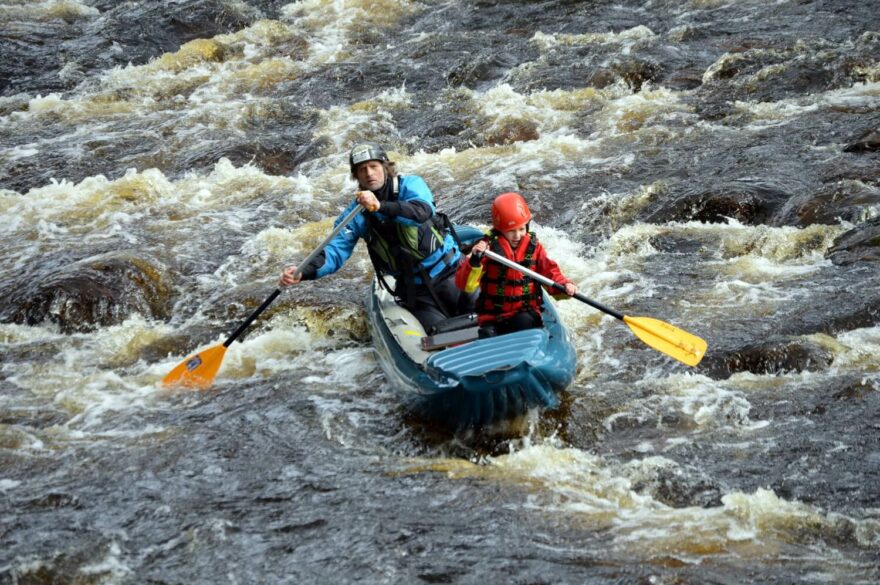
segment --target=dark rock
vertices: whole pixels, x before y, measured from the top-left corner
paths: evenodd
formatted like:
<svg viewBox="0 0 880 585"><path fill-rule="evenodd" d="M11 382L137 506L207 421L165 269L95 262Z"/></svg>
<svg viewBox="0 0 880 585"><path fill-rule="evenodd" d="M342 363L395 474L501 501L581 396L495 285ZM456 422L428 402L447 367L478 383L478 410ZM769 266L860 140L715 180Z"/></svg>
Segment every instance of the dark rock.
<svg viewBox="0 0 880 585"><path fill-rule="evenodd" d="M473 56L458 64L447 74L447 79L452 86L463 86L474 89L482 83L501 78L506 72L517 64L517 60L514 56L504 53L499 53L492 51L481 55Z"/></svg>
<svg viewBox="0 0 880 585"><path fill-rule="evenodd" d="M654 81L660 76L662 69L659 65L645 60L637 59L614 64L612 68L636 94L639 92L645 83L649 83Z"/></svg>
<svg viewBox="0 0 880 585"><path fill-rule="evenodd" d="M861 224L837 238L832 246L825 255L836 265L845 265L880 260L880 216Z"/></svg>
<svg viewBox="0 0 880 585"><path fill-rule="evenodd" d="M833 361L833 355L830 350L812 341L803 339L769 341L747 346L724 354L708 354L700 367L709 376L716 379L724 379L737 372L749 372L760 375L826 369Z"/></svg>
<svg viewBox="0 0 880 585"><path fill-rule="evenodd" d="M726 223L729 218L751 225L768 223L775 213L790 196L787 192L773 185L759 182L739 181L722 184L708 190L702 188L696 191L688 190L678 196L667 197L645 210L645 216L641 219L656 223L671 221L688 221L693 220L710 223Z"/></svg>
<svg viewBox="0 0 880 585"><path fill-rule="evenodd" d="M874 129L867 132L857 139L843 148L844 152L872 152L880 149L880 129Z"/></svg>
<svg viewBox="0 0 880 585"><path fill-rule="evenodd" d="M794 197L776 218L779 222L788 225L837 224L841 220L857 223L861 221L865 210L872 206L880 205L880 189L867 185L860 181L842 181L823 186L821 190Z"/></svg>
<svg viewBox="0 0 880 585"><path fill-rule="evenodd" d="M647 492L655 499L671 507L680 508L695 506L706 507L721 506L721 497L724 492L720 485L706 476L698 470L684 468L672 464L653 469L650 477L634 482L633 489L639 492Z"/></svg>
<svg viewBox="0 0 880 585"><path fill-rule="evenodd" d="M86 259L23 282L12 282L0 287L3 300L0 306L0 321L33 325L49 321L58 325L63 333L94 331L98 327L118 324L136 312L151 318L166 319L170 314L173 289L164 268L132 254L114 253Z"/></svg>
<svg viewBox="0 0 880 585"><path fill-rule="evenodd" d="M537 140L539 135L536 123L530 120L512 120L501 125L500 127L491 129L485 137L486 144L491 145L506 145L526 141Z"/></svg>
<svg viewBox="0 0 880 585"><path fill-rule="evenodd" d="M833 398L839 401L862 400L866 398L869 393L875 393L879 390L874 383L868 380L860 380L847 385L838 390L833 394Z"/></svg>
<svg viewBox="0 0 880 585"><path fill-rule="evenodd" d="M674 71L662 79L662 85L670 89L679 90L689 90L698 87L702 84L702 79L703 71L701 68L693 67Z"/></svg>
<svg viewBox="0 0 880 585"><path fill-rule="evenodd" d="M99 0L88 4L101 14L85 15L70 12L66 17L46 21L4 22L4 33L0 39L0 51L5 56L0 63L0 95L10 95L20 92L43 93L73 89L78 80L76 75L62 75L65 65L74 64L73 70L86 71L109 69L117 65L142 64L166 52L177 51L182 44L195 39L210 39L218 34L239 30L256 21L261 13L243 3L231 3L220 0L196 0L184 3L130 3L111 0Z"/></svg>

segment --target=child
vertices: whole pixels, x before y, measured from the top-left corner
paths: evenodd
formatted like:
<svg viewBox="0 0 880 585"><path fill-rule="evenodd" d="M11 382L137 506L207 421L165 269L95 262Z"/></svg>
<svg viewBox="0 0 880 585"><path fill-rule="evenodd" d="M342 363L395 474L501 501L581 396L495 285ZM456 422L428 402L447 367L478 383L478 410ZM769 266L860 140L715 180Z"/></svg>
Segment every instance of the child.
<svg viewBox="0 0 880 585"><path fill-rule="evenodd" d="M532 215L523 197L519 193L507 192L496 197L492 205L493 228L487 237L476 243L469 254L460 262L455 279L456 285L467 293L480 288L477 304L478 320L481 338L543 326L541 314L543 297L539 283L519 272L493 261L481 253L487 249L514 261L556 282L564 285L566 294L574 295L578 290L575 284L562 274L556 262L549 258L534 233L527 230Z"/></svg>

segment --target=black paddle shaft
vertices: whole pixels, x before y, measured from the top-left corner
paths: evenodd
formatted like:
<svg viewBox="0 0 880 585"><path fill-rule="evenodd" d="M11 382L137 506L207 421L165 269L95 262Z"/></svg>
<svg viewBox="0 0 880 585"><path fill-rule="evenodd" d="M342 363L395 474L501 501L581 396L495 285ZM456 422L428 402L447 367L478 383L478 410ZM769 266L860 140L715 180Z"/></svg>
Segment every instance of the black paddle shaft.
<svg viewBox="0 0 880 585"><path fill-rule="evenodd" d="M265 311L268 307L278 296L283 291L279 288L274 291L238 328L231 334L223 344L224 347L229 347L237 337L239 337L244 331L261 313Z"/></svg>

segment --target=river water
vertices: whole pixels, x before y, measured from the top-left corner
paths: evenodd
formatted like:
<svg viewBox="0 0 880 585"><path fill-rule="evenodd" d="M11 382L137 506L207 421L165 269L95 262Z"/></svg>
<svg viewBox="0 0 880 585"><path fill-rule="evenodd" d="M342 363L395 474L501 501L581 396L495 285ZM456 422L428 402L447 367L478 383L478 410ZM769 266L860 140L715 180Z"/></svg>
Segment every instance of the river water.
<svg viewBox="0 0 880 585"><path fill-rule="evenodd" d="M13 584L210 583L633 583L641 584L876 583L880 580L880 154L880 12L876 2L847 0L568 2L182 0L154 2L0 0L0 582ZM707 339L710 353L691 370L642 344L622 324L573 300L557 305L577 344L579 370L558 411L532 414L517 434L446 436L411 420L376 363L364 314L371 267L362 247L338 275L289 289L228 353L211 391L167 393L157 382L190 352L220 342L273 290L280 270L319 243L354 192L344 157L362 139L385 144L402 172L422 175L453 220L486 226L491 198L502 191L521 190L532 206L541 240L584 294L622 312L665 320Z"/></svg>

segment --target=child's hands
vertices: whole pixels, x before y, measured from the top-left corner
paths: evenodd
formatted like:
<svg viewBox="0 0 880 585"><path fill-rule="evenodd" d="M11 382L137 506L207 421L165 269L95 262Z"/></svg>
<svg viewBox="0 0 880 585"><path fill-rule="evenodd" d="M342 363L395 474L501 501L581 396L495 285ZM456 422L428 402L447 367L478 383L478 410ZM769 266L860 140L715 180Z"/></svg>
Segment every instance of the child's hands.
<svg viewBox="0 0 880 585"><path fill-rule="evenodd" d="M574 296L578 291L578 287L573 283L569 282L569 283L565 284L565 290L566 294L570 296Z"/></svg>
<svg viewBox="0 0 880 585"><path fill-rule="evenodd" d="M468 257L471 266L475 268L481 265L482 253L486 251L488 247L488 242L484 240L479 240L473 247Z"/></svg>
<svg viewBox="0 0 880 585"><path fill-rule="evenodd" d="M484 252L488 249L488 242L485 240L480 240L472 247L471 254L479 257Z"/></svg>

